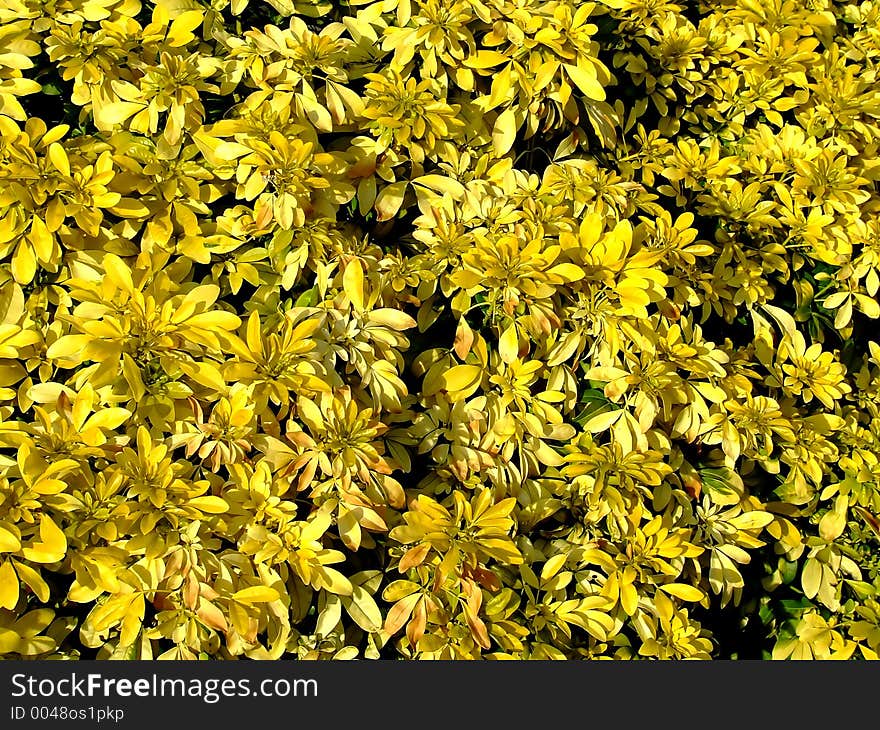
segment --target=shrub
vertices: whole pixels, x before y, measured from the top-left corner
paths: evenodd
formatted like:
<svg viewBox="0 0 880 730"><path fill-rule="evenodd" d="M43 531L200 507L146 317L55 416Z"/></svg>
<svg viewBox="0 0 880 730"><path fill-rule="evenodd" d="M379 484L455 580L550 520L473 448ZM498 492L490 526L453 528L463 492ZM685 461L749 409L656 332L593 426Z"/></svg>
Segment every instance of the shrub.
<svg viewBox="0 0 880 730"><path fill-rule="evenodd" d="M159 0L0 0L0 639L0 656L41 658L443 658L877 658L880 633L876 550L880 527L880 347L873 339L880 284L880 4L874 1L418 0Z"/></svg>

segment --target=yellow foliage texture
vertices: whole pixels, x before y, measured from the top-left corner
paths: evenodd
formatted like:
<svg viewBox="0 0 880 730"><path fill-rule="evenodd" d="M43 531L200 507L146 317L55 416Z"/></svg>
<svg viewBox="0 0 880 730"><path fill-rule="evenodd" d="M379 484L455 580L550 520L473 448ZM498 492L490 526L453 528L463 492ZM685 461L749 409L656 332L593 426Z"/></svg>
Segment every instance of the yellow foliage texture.
<svg viewBox="0 0 880 730"><path fill-rule="evenodd" d="M880 648L880 300L880 1L859 0L268 0L0 0L0 656L45 658L386 659L875 659Z"/></svg>

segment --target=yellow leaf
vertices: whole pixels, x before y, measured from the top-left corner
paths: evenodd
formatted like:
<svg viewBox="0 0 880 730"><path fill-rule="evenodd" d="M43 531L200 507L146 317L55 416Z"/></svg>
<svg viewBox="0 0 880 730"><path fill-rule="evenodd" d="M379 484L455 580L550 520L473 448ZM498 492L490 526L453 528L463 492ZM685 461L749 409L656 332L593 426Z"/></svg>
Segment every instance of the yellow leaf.
<svg viewBox="0 0 880 730"><path fill-rule="evenodd" d="M455 365L440 376L440 388L448 392L452 401L467 397L478 388L483 376L483 369L477 365L464 365Z"/></svg>
<svg viewBox="0 0 880 730"><path fill-rule="evenodd" d="M466 621L473 637L482 648L487 649L491 648L491 643L485 623L482 620L471 608L468 604L464 604L464 612Z"/></svg>
<svg viewBox="0 0 880 730"><path fill-rule="evenodd" d="M19 581L14 569L11 561L7 560L0 565L0 608L13 610L18 602L19 594Z"/></svg>
<svg viewBox="0 0 880 730"><path fill-rule="evenodd" d="M351 617L360 628L369 633L378 632L382 627L382 616L381 612L372 596L361 586L354 585L351 596L342 598L342 604Z"/></svg>
<svg viewBox="0 0 880 730"><path fill-rule="evenodd" d="M475 339L474 334L472 330L464 317L461 317L457 326L453 348L457 356L462 360L466 358L472 347Z"/></svg>
<svg viewBox="0 0 880 730"><path fill-rule="evenodd" d="M549 269L548 273L560 278L566 282L573 282L584 278L585 272L577 265L570 263L561 263Z"/></svg>
<svg viewBox="0 0 880 730"><path fill-rule="evenodd" d="M592 66L588 64L578 65L564 64L565 69L573 83L582 91L587 98L597 101L604 101L606 97L604 89L600 83Z"/></svg>
<svg viewBox="0 0 880 730"><path fill-rule="evenodd" d="M0 655L4 655L17 651L21 640L17 633L11 630L3 628L0 628Z"/></svg>
<svg viewBox="0 0 880 730"><path fill-rule="evenodd" d="M105 104L95 108L94 115L95 126L102 131L110 130L114 126L119 125L145 108L145 104L140 102L122 101Z"/></svg>
<svg viewBox="0 0 880 730"><path fill-rule="evenodd" d="M623 413L621 409L601 413L594 416L587 421L583 426L592 433L599 433L606 430L616 423Z"/></svg>
<svg viewBox="0 0 880 730"><path fill-rule="evenodd" d="M304 94L297 93L295 98L299 101L306 116L316 129L322 132L333 132L333 120L328 110L314 99Z"/></svg>
<svg viewBox="0 0 880 730"><path fill-rule="evenodd" d="M141 376L141 371L129 354L123 352L122 367L123 376L130 390L132 396L137 403L147 391Z"/></svg>
<svg viewBox="0 0 880 730"><path fill-rule="evenodd" d="M34 66L33 62L25 55L20 53L0 53L0 65L9 68L20 70L28 69Z"/></svg>
<svg viewBox="0 0 880 730"><path fill-rule="evenodd" d="M492 50L486 49L482 49L464 60L464 64L471 68L482 69L491 68L508 62L510 59L502 53Z"/></svg>
<svg viewBox="0 0 880 730"><path fill-rule="evenodd" d="M48 601L50 592L49 587L38 571L23 563L16 561L15 566L16 571L21 582L25 583L34 593L38 600L44 603Z"/></svg>
<svg viewBox="0 0 880 730"><path fill-rule="evenodd" d="M108 209L115 215L125 218L144 218L150 214L150 209L141 202L132 198L121 198L120 201Z"/></svg>
<svg viewBox="0 0 880 730"><path fill-rule="evenodd" d="M279 593L273 588L266 586L253 586L236 591L232 596L232 600L249 605L257 603L265 603L274 601L280 598Z"/></svg>
<svg viewBox="0 0 880 730"><path fill-rule="evenodd" d="M240 318L236 315L227 311L216 310L207 312L188 318L184 324L188 328L199 328L210 331L216 329L220 329L229 331L234 330L241 324Z"/></svg>
<svg viewBox="0 0 880 730"><path fill-rule="evenodd" d="M324 567L321 571L321 583L329 592L343 596L352 595L353 587L350 581L341 573L335 569Z"/></svg>
<svg viewBox="0 0 880 730"><path fill-rule="evenodd" d="M340 512L337 518L337 530L342 541L352 551L359 549L362 538L362 531L355 512L348 510L343 511L340 507Z"/></svg>
<svg viewBox="0 0 880 730"><path fill-rule="evenodd" d="M206 361L198 362L185 362L181 361L179 364L180 369L188 376L201 385L221 393L225 392L227 389L225 380L216 366L211 363Z"/></svg>
<svg viewBox="0 0 880 730"><path fill-rule="evenodd" d="M823 564L816 559L812 558L807 560L801 575L801 586L806 597L811 599L817 595L821 586L823 573Z"/></svg>
<svg viewBox="0 0 880 730"><path fill-rule="evenodd" d="M737 529L742 530L759 529L767 526L773 522L774 518L773 514L760 510L752 510L743 513L732 519L730 521Z"/></svg>
<svg viewBox="0 0 880 730"><path fill-rule="evenodd" d="M229 511L229 506L227 502L221 498L216 496L201 496L188 500L187 505L207 514L221 514Z"/></svg>
<svg viewBox="0 0 880 730"><path fill-rule="evenodd" d="M83 431L93 428L104 428L112 430L117 428L127 420L130 416L131 412L124 408L115 407L102 409L90 417L82 427Z"/></svg>
<svg viewBox="0 0 880 730"><path fill-rule="evenodd" d="M20 241L15 250L12 261L12 270L15 280L20 284L30 284L36 273L37 265L37 261L31 246L24 241Z"/></svg>
<svg viewBox="0 0 880 730"><path fill-rule="evenodd" d="M258 312L255 311L249 316L246 327L246 340L247 346L243 351L246 356L252 354L262 358L263 350L261 324Z"/></svg>
<svg viewBox="0 0 880 730"><path fill-rule="evenodd" d="M68 157L65 150L59 143L56 142L49 145L48 154L50 160L55 168L65 176L70 176L70 165Z"/></svg>
<svg viewBox="0 0 880 730"><path fill-rule="evenodd" d="M143 594L138 593L133 595L121 623L119 641L120 646L128 646L134 643L142 628L142 624L145 608L145 602Z"/></svg>
<svg viewBox="0 0 880 730"><path fill-rule="evenodd" d="M0 525L0 553L17 552L21 547L21 543L19 537L10 529L1 524Z"/></svg>
<svg viewBox="0 0 880 730"><path fill-rule="evenodd" d="M183 322L190 318L197 312L203 312L209 307L215 303L220 294L220 288L214 284L198 285L187 292L185 296L180 300L171 318L171 322L178 324Z"/></svg>
<svg viewBox="0 0 880 730"><path fill-rule="evenodd" d="M359 259L352 259L347 265L343 274L343 289L354 307L355 311L362 312L365 306L364 295L364 272L361 263Z"/></svg>
<svg viewBox="0 0 880 730"><path fill-rule="evenodd" d="M90 335L74 334L61 337L49 346L46 353L47 359L73 359L79 361L82 359L84 349L93 339Z"/></svg>
<svg viewBox="0 0 880 730"><path fill-rule="evenodd" d="M54 238L43 221L35 216L32 220L28 240L32 243L36 259L47 264L51 259L53 248Z"/></svg>
<svg viewBox="0 0 880 730"><path fill-rule="evenodd" d="M90 603L104 592L104 588L98 585L90 586L86 586L82 585L75 580L72 584L68 592L68 600L78 603Z"/></svg>
<svg viewBox="0 0 880 730"><path fill-rule="evenodd" d="M638 605L638 591L632 583L621 583L619 587L620 593L620 601L625 613L630 617L634 614Z"/></svg>
<svg viewBox="0 0 880 730"><path fill-rule="evenodd" d="M383 187L375 199L374 207L377 213L377 220L381 222L389 220L393 218L401 208L404 198L405 192L409 182L405 180Z"/></svg>
<svg viewBox="0 0 880 730"><path fill-rule="evenodd" d="M397 568L400 573L404 573L413 567L420 565L425 559L431 548L430 543L425 542L410 548L401 558Z"/></svg>
<svg viewBox="0 0 880 730"><path fill-rule="evenodd" d="M232 161L238 158L253 152L251 148L238 143L225 141L218 144L213 150L213 154L222 161Z"/></svg>
<svg viewBox="0 0 880 730"><path fill-rule="evenodd" d="M819 534L825 540L831 542L840 536L846 528L846 521L848 505L848 496L839 494L835 501L834 508L825 513L819 523Z"/></svg>
<svg viewBox="0 0 880 730"><path fill-rule="evenodd" d="M405 580L397 580L390 583L383 589L382 596L383 600L390 603L394 603L418 590L419 586L417 583Z"/></svg>
<svg viewBox="0 0 880 730"><path fill-rule="evenodd" d="M41 608L36 610L30 611L16 621L13 627L21 637L31 638L35 637L50 625L55 615L54 611L49 608Z"/></svg>
<svg viewBox="0 0 880 730"><path fill-rule="evenodd" d="M415 327L417 323L412 317L399 310L388 308L379 308L371 311L367 318L369 322L386 326L397 331L401 331Z"/></svg>
<svg viewBox="0 0 880 730"><path fill-rule="evenodd" d="M502 103L511 95L512 87L512 77L511 66L509 63L499 72L495 75L492 83L490 95L487 103L489 108L493 109Z"/></svg>
<svg viewBox="0 0 880 730"><path fill-rule="evenodd" d="M564 565L568 557L568 553L561 553L551 557L545 562L540 575L542 581L546 581L555 576Z"/></svg>
<svg viewBox="0 0 880 730"><path fill-rule="evenodd" d="M873 298L856 292L855 297L859 309L869 318L876 319L880 318L880 304Z"/></svg>
<svg viewBox="0 0 880 730"><path fill-rule="evenodd" d="M201 599L196 615L208 627L224 632L228 630L228 624L224 615L220 609L215 605L204 599Z"/></svg>
<svg viewBox="0 0 880 730"><path fill-rule="evenodd" d="M171 24L166 36L166 43L173 48L181 47L193 40L195 36L192 32L195 29L202 23L203 11L200 9L186 11L177 16Z"/></svg>
<svg viewBox="0 0 880 730"><path fill-rule="evenodd" d="M131 271L127 265L117 256L113 254L106 254L103 260L103 265L108 279L118 288L128 293L133 292L134 286Z"/></svg>
<svg viewBox="0 0 880 730"><path fill-rule="evenodd" d="M50 495L59 494L65 490L67 486L65 482L59 479L40 478L36 479L32 486L33 491L40 495Z"/></svg>
<svg viewBox="0 0 880 730"><path fill-rule="evenodd" d="M705 593L697 587L681 583L672 583L660 586L660 589L669 594L686 601L702 601L705 597Z"/></svg>
<svg viewBox="0 0 880 730"><path fill-rule="evenodd" d="M28 547L22 547L22 555L29 561L45 564L58 562L64 558L67 548L67 541L63 532L50 517L43 514L40 519L40 525L39 530L40 538L38 542L33 543Z"/></svg>
<svg viewBox="0 0 880 730"><path fill-rule="evenodd" d="M501 358L505 363L509 364L517 360L519 344L517 331L514 324L510 324L500 336L499 341L498 351Z"/></svg>
<svg viewBox="0 0 880 730"><path fill-rule="evenodd" d="M387 634L393 635L403 627L411 615L416 604L422 597L420 593L413 593L402 598L395 603L387 613L384 624L384 629Z"/></svg>
<svg viewBox="0 0 880 730"><path fill-rule="evenodd" d="M511 149L516 139L517 125L515 114L513 108L509 108L498 116L495 122L492 135L493 148L497 156L503 156Z"/></svg>
<svg viewBox="0 0 880 730"><path fill-rule="evenodd" d="M417 185L422 185L436 192L449 195L455 200L460 200L466 195L466 188L458 181L446 176L437 174L429 174L418 177L412 181Z"/></svg>

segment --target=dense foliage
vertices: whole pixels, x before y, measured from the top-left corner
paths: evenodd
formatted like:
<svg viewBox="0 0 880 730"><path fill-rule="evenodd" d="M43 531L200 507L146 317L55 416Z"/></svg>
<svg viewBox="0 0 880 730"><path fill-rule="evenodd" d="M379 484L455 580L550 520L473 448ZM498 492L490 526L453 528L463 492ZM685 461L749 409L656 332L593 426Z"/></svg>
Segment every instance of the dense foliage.
<svg viewBox="0 0 880 730"><path fill-rule="evenodd" d="M0 656L51 658L876 658L879 649L880 345L870 338L880 316L880 2L824 0L260 0L0 0Z"/></svg>

